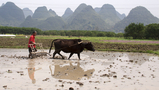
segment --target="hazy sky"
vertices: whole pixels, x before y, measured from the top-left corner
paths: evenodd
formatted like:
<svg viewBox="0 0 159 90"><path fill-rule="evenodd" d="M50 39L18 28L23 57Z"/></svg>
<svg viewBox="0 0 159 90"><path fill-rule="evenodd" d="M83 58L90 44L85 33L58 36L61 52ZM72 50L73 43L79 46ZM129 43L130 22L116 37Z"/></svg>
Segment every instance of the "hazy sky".
<svg viewBox="0 0 159 90"><path fill-rule="evenodd" d="M90 5L94 8L97 7L101 7L105 4L110 4L114 6L118 12L122 14L123 13L125 13L127 15L129 14L130 10L136 7L137 6L143 6L149 10L153 15L159 18L159 0L11 0L11 2L13 2L19 7L23 9L23 8L27 7L33 11L34 12L37 7L46 6L48 10L51 9L55 11L59 16L62 16L64 13L66 9L66 8L70 7L69 8L74 11L81 3L86 3L84 4ZM7 0L0 0L0 4L8 2Z"/></svg>

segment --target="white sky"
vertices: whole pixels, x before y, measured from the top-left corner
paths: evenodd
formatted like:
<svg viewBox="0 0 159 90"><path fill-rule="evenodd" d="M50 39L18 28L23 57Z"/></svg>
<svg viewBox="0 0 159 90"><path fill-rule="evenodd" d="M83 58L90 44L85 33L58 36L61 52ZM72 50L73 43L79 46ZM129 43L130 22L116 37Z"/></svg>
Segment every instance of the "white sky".
<svg viewBox="0 0 159 90"><path fill-rule="evenodd" d="M33 11L34 12L37 7L46 6L48 10L51 9L55 11L59 16L62 16L67 8L69 7L70 8L74 11L81 3L86 3L84 4L90 5L94 8L97 7L101 7L105 4L109 4L113 5L118 12L122 14L123 13L125 13L127 16L131 10L132 9L136 7L137 6L143 6L149 10L153 15L159 18L159 0L11 0L9 1L15 3L18 7L19 7L23 9L23 8L27 7ZM3 2L4 3L8 2L8 0L0 0L0 4L1 6Z"/></svg>

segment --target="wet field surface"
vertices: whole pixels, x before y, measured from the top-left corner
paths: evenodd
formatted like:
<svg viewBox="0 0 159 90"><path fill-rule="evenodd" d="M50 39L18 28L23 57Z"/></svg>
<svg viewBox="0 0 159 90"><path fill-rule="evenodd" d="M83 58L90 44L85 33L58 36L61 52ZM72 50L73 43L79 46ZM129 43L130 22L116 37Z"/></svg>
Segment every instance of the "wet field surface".
<svg viewBox="0 0 159 90"><path fill-rule="evenodd" d="M32 59L28 58L28 49L0 49L0 90L159 90L159 57L155 55L151 54L139 53L135 53L113 52L89 52L85 51L81 53L81 59L80 61L75 53L70 60L65 59L65 60L61 59L57 54L56 59L52 59L52 56L45 56ZM62 52L60 53L67 57L70 55ZM44 50L47 52L49 50Z"/></svg>

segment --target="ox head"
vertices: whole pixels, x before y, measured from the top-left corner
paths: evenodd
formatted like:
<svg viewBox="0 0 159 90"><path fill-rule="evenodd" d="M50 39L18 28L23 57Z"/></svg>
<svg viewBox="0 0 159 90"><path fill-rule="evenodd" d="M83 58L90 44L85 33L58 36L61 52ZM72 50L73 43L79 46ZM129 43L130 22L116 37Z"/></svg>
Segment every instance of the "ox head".
<svg viewBox="0 0 159 90"><path fill-rule="evenodd" d="M92 43L90 42L89 42L85 44L85 48L88 50L92 51L96 51L95 50Z"/></svg>

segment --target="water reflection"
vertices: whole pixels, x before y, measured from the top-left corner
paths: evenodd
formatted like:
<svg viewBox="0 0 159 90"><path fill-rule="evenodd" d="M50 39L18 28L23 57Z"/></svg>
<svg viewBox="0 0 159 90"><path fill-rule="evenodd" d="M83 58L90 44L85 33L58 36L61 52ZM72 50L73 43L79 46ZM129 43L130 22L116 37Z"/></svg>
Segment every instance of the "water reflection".
<svg viewBox="0 0 159 90"><path fill-rule="evenodd" d="M149 61L149 60L152 55L148 54L138 53L129 53L127 54L128 56L130 61L139 65L141 65L147 61Z"/></svg>
<svg viewBox="0 0 159 90"><path fill-rule="evenodd" d="M33 84L37 83L36 82L36 80L34 76L35 75L35 71L40 70L40 67L39 69L35 69L35 59L31 59L29 60L28 61L28 73L29 77L32 81Z"/></svg>
<svg viewBox="0 0 159 90"><path fill-rule="evenodd" d="M70 63L66 65L58 65L50 66L52 65L49 66L51 73L52 77L59 79L63 79L76 80L80 80L84 77L88 79L90 78L95 70L96 69L92 69L85 71L84 70L84 69L80 67L80 63L78 61L77 65L72 65L76 63ZM52 69L54 66L54 71L52 71Z"/></svg>

